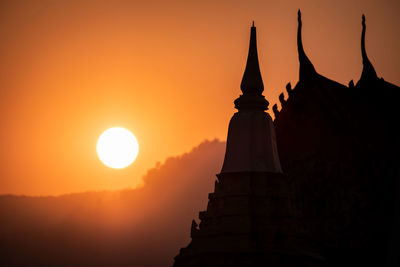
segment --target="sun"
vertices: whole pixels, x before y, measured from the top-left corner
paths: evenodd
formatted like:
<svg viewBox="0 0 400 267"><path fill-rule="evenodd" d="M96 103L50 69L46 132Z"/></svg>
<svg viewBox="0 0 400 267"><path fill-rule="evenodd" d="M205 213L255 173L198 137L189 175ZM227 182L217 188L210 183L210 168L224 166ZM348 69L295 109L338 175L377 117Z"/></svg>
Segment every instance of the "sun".
<svg viewBox="0 0 400 267"><path fill-rule="evenodd" d="M108 129L101 134L98 140L97 145L97 154L100 159L106 166L119 169L124 168L130 165L136 159L139 150L139 146L136 137L128 130L124 128L118 127L114 127Z"/></svg>

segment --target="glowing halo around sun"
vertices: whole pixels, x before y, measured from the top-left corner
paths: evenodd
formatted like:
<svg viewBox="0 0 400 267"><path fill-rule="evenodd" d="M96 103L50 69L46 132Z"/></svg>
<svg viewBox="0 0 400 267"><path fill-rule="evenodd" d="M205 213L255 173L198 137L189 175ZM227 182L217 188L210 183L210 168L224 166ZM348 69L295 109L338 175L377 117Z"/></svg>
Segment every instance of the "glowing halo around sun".
<svg viewBox="0 0 400 267"><path fill-rule="evenodd" d="M118 127L114 127L108 129L101 134L98 140L97 145L97 154L100 159L106 166L119 169L124 168L130 165L136 159L139 150L139 146L136 137L128 130L124 128Z"/></svg>

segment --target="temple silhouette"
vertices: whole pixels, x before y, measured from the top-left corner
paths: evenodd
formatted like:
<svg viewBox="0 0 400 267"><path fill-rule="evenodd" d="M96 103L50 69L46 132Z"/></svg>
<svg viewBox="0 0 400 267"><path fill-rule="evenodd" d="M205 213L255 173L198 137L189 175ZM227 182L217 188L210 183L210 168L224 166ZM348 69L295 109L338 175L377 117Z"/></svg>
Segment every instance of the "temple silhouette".
<svg viewBox="0 0 400 267"><path fill-rule="evenodd" d="M287 99L283 92L279 97L281 109L273 105L274 122L267 112L269 103L262 94L264 88L258 62L255 25L251 27L249 52L241 86L242 95L233 102L238 112L232 116L229 126L224 163L215 183L215 191L208 196L209 202L206 210L199 213L200 223L192 222L190 234L192 241L175 256L174 266L396 266L400 266L398 243L400 239L400 148L398 124L400 113L397 102L400 98L400 88L379 77L367 56L365 45L366 24L364 15L362 19L361 52L363 67L361 77L356 84L352 81L346 86L320 75L304 51L302 40L302 20L299 10L298 19L297 46L300 66L298 83L293 89L290 83L286 86Z"/></svg>

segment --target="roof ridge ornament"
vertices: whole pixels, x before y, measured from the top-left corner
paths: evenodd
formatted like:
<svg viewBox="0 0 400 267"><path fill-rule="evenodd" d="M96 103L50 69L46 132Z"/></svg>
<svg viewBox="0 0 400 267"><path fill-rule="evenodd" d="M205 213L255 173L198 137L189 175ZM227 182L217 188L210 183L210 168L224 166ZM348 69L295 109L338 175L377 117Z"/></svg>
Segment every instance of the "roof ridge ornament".
<svg viewBox="0 0 400 267"><path fill-rule="evenodd" d="M307 80L310 75L316 74L315 68L305 53L304 50L302 42L302 27L301 12L299 8L298 13L298 25L297 40L298 54L300 66L299 76L299 80Z"/></svg>
<svg viewBox="0 0 400 267"><path fill-rule="evenodd" d="M364 81L372 79L377 79L377 75L375 70L373 66L369 60L366 52L365 43L366 24L365 23L365 16L363 13L362 18L362 29L361 44L361 48L363 64L363 68L362 73L360 79L360 81Z"/></svg>

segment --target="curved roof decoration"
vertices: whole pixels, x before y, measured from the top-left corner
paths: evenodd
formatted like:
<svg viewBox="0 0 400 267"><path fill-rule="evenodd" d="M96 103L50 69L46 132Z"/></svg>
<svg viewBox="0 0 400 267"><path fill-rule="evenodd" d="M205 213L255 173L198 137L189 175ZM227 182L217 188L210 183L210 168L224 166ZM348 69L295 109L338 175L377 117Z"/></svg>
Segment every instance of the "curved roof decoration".
<svg viewBox="0 0 400 267"><path fill-rule="evenodd" d="M299 75L299 79L300 81L305 80L311 75L317 74L316 73L315 68L311 62L308 58L304 51L302 41L302 27L301 12L299 8L298 13L298 23L297 42L298 52L300 67Z"/></svg>
<svg viewBox="0 0 400 267"><path fill-rule="evenodd" d="M365 34L366 30L365 17L366 16L362 15L362 29L361 44L361 48L363 64L363 68L362 73L360 79L360 81L364 81L372 79L377 79L377 75L375 70L368 58L367 55L365 47Z"/></svg>

